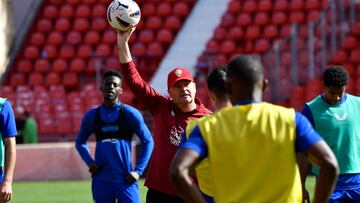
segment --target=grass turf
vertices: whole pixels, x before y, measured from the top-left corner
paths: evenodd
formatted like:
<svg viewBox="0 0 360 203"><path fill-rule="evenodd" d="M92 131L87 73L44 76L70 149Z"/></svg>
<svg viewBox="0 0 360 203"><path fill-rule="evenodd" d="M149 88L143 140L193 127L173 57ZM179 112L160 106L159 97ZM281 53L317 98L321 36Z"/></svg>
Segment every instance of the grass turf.
<svg viewBox="0 0 360 203"><path fill-rule="evenodd" d="M14 195L13 198L12 203L73 203L87 203L92 202L91 193L91 180L66 180L62 181L45 181L13 182L13 191ZM311 197L312 196L315 182L315 177L310 177L307 181L307 187ZM140 180L139 185L140 185L141 203L145 203L146 191L148 190L143 185L143 180Z"/></svg>

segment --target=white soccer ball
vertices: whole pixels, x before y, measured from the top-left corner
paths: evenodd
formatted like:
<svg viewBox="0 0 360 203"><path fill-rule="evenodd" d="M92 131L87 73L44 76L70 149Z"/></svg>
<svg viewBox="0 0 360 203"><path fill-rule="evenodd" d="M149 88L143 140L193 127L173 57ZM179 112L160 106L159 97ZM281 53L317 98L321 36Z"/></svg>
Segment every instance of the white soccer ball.
<svg viewBox="0 0 360 203"><path fill-rule="evenodd" d="M108 7L107 14L107 19L111 26L115 29L122 31L126 31L130 29L131 25L135 26L139 23L141 16L140 8L136 2L132 0L113 0Z"/></svg>

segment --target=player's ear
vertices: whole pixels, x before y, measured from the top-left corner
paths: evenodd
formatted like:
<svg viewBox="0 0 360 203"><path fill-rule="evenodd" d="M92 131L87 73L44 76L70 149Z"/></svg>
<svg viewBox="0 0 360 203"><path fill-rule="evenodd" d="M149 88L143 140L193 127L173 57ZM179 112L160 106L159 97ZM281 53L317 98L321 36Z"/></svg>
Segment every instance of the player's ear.
<svg viewBox="0 0 360 203"><path fill-rule="evenodd" d="M269 82L268 79L264 78L263 83L263 88L262 86L263 93L265 91L267 87Z"/></svg>

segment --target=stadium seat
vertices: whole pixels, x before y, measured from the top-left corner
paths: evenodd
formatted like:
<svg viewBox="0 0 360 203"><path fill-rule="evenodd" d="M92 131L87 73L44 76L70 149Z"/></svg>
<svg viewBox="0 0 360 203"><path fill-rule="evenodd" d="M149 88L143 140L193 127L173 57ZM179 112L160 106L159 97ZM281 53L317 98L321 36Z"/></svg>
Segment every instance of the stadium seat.
<svg viewBox="0 0 360 203"><path fill-rule="evenodd" d="M264 12L257 12L255 16L254 22L256 25L263 26L267 25L270 21L268 14Z"/></svg>
<svg viewBox="0 0 360 203"><path fill-rule="evenodd" d="M290 1L290 9L293 11L302 11L304 8L304 1L302 0L294 0Z"/></svg>
<svg viewBox="0 0 360 203"><path fill-rule="evenodd" d="M269 50L270 46L270 44L268 40L264 39L259 39L257 40L256 40L254 48L254 51L257 53L264 53Z"/></svg>
<svg viewBox="0 0 360 203"><path fill-rule="evenodd" d="M81 44L82 40L82 36L80 32L72 30L73 31L71 31L66 34L66 38L65 42L72 45L76 45Z"/></svg>
<svg viewBox="0 0 360 203"><path fill-rule="evenodd" d="M102 60L98 58L91 58L88 62L86 67L85 69L85 73L88 74L95 74L97 69L101 70L102 69L104 65Z"/></svg>
<svg viewBox="0 0 360 203"><path fill-rule="evenodd" d="M360 35L360 22L356 22L353 26L352 28L352 32L355 36L359 37Z"/></svg>
<svg viewBox="0 0 360 203"><path fill-rule="evenodd" d="M47 73L49 71L50 65L49 60L40 58L41 59L37 59L35 60L35 64L34 71L36 72L43 73Z"/></svg>
<svg viewBox="0 0 360 203"><path fill-rule="evenodd" d="M81 4L77 6L75 13L75 17L80 18L86 18L90 17L91 11L90 7L88 5L84 4Z"/></svg>
<svg viewBox="0 0 360 203"><path fill-rule="evenodd" d="M346 63L348 60L348 55L346 51L345 50L341 50L341 48L339 51L338 49L332 59L332 62L338 64Z"/></svg>
<svg viewBox="0 0 360 203"><path fill-rule="evenodd" d="M17 72L19 73L15 73L10 76L11 77L10 80L10 85L13 87L15 87L19 85L23 85L26 84L26 78L24 74L22 73Z"/></svg>
<svg viewBox="0 0 360 203"><path fill-rule="evenodd" d="M242 13L240 14L239 14L236 20L236 25L241 26L247 26L251 24L252 22L252 18L250 14L246 13Z"/></svg>
<svg viewBox="0 0 360 203"><path fill-rule="evenodd" d="M277 11L287 11L289 7L288 2L287 0L275 0L274 4L274 8L272 9L276 12Z"/></svg>
<svg viewBox="0 0 360 203"><path fill-rule="evenodd" d="M289 25L283 25L282 27L281 25L281 30L280 31L281 37L286 37L290 36L291 30L291 26Z"/></svg>
<svg viewBox="0 0 360 203"><path fill-rule="evenodd" d="M57 5L59 5L63 3L63 0L50 0L50 4Z"/></svg>
<svg viewBox="0 0 360 203"><path fill-rule="evenodd" d="M271 17L272 21L271 19L272 24L276 25L281 26L287 23L288 19L287 14L285 12L277 11L279 12L274 12L272 15L272 19Z"/></svg>
<svg viewBox="0 0 360 203"><path fill-rule="evenodd" d="M61 78L58 73L54 72L51 72L47 74L45 78L45 84L46 86L57 85L61 83Z"/></svg>
<svg viewBox="0 0 360 203"><path fill-rule="evenodd" d="M74 5L75 6L80 4L81 2L81 0L66 0L67 3L71 5Z"/></svg>
<svg viewBox="0 0 360 203"><path fill-rule="evenodd" d="M28 80L28 85L33 86L39 86L43 85L44 81L44 77L43 74L42 74L38 72L34 72L30 74Z"/></svg>
<svg viewBox="0 0 360 203"><path fill-rule="evenodd" d="M295 86L291 89L290 94L290 100L289 102L290 106L294 108L298 111L300 111L305 103L305 88L301 86Z"/></svg>
<svg viewBox="0 0 360 203"><path fill-rule="evenodd" d="M78 86L79 84L79 79L77 73L71 72L66 72L63 76L62 84L66 87L64 88L74 88Z"/></svg>
<svg viewBox="0 0 360 203"><path fill-rule="evenodd" d="M172 7L171 3L167 2L161 2L157 7L157 12L156 10L157 15L161 17L165 17L169 16L172 12Z"/></svg>
<svg viewBox="0 0 360 203"><path fill-rule="evenodd" d="M70 19L64 18L58 18L55 22L55 30L61 32L61 33L68 32L71 28L71 24L69 20Z"/></svg>
<svg viewBox="0 0 360 203"><path fill-rule="evenodd" d="M246 13L251 13L255 12L258 8L257 2L254 0L248 0L244 1L243 5L242 9L243 7L242 11Z"/></svg>
<svg viewBox="0 0 360 203"><path fill-rule="evenodd" d="M290 13L290 17L289 17L291 22L295 23L299 23L300 24L305 22L305 19L304 12L300 11L294 11Z"/></svg>
<svg viewBox="0 0 360 203"><path fill-rule="evenodd" d="M117 58L118 57L111 57L107 59L106 62L106 67L112 69L118 69L120 66L119 62Z"/></svg>
<svg viewBox="0 0 360 203"><path fill-rule="evenodd" d="M24 57L27 59L36 59L38 58L40 54L39 52L39 48L35 46L30 46L32 45L28 46L27 46L24 51Z"/></svg>
<svg viewBox="0 0 360 203"><path fill-rule="evenodd" d="M173 40L173 35L171 31L172 30L166 29L160 29L157 33L156 40L163 44L167 44L166 45L170 44Z"/></svg>
<svg viewBox="0 0 360 203"><path fill-rule="evenodd" d="M92 46L91 46L88 44L83 44L79 46L77 50L77 57L83 58L87 58L91 56L93 52Z"/></svg>
<svg viewBox="0 0 360 203"><path fill-rule="evenodd" d="M38 122L37 122L39 125L39 135L50 135L54 134L55 130L54 120L52 116L44 114L39 114L38 117Z"/></svg>
<svg viewBox="0 0 360 203"><path fill-rule="evenodd" d="M84 42L90 45L94 45L98 43L100 40L100 36L98 32L91 30L85 34L85 37Z"/></svg>
<svg viewBox="0 0 360 203"><path fill-rule="evenodd" d="M100 31L98 32L105 30L109 25L105 18L103 17L98 17L94 18L91 22L91 29L96 31Z"/></svg>
<svg viewBox="0 0 360 203"><path fill-rule="evenodd" d="M41 54L43 58L47 58L52 59L56 57L57 57L57 50L56 46L49 44L48 44L44 46L42 51Z"/></svg>
<svg viewBox="0 0 360 203"><path fill-rule="evenodd" d="M358 40L355 36L349 35L345 38L345 39L342 44L342 48L346 50L350 50L356 48L358 45Z"/></svg>
<svg viewBox="0 0 360 203"><path fill-rule="evenodd" d="M109 45L104 43L101 43L97 45L96 49L96 53L97 55L107 57L111 55L112 51Z"/></svg>
<svg viewBox="0 0 360 203"><path fill-rule="evenodd" d="M85 69L85 61L81 58L73 58L70 63L70 65L69 69L71 72L80 73Z"/></svg>
<svg viewBox="0 0 360 203"><path fill-rule="evenodd" d="M356 49L357 50L352 50L350 55L350 59L351 61L356 63L360 63L360 50Z"/></svg>
<svg viewBox="0 0 360 203"><path fill-rule="evenodd" d="M136 57L141 57L145 56L146 51L146 47L143 43L139 42L135 43L132 46L131 51L132 49L132 54Z"/></svg>
<svg viewBox="0 0 360 203"><path fill-rule="evenodd" d="M75 111L71 113L71 118L73 119L71 119L73 126L72 133L74 134L75 132L75 134L79 132L80 127L82 119L84 115L84 114L80 112Z"/></svg>
<svg viewBox="0 0 360 203"><path fill-rule="evenodd" d="M260 0L258 3L258 10L261 12L267 12L271 11L273 6L272 5L272 1L270 0Z"/></svg>
<svg viewBox="0 0 360 203"><path fill-rule="evenodd" d="M93 5L98 1L96 0L83 0L83 3L89 5Z"/></svg>
<svg viewBox="0 0 360 203"><path fill-rule="evenodd" d="M181 27L182 23L178 16L172 15L170 16L167 17L169 18L166 18L164 25L165 28L173 30L177 30Z"/></svg>
<svg viewBox="0 0 360 203"><path fill-rule="evenodd" d="M206 51L210 53L218 53L219 49L219 45L215 40L211 40L207 42L206 47Z"/></svg>
<svg viewBox="0 0 360 203"><path fill-rule="evenodd" d="M266 38L270 39L274 39L279 37L278 29L275 25L269 24L271 25L268 25L265 27L264 28L263 36Z"/></svg>
<svg viewBox="0 0 360 203"><path fill-rule="evenodd" d="M70 18L74 17L74 7L72 5L68 4L65 4L61 6L60 9L59 13L59 17L68 18Z"/></svg>
<svg viewBox="0 0 360 203"><path fill-rule="evenodd" d="M65 44L61 46L59 52L59 58L68 59L72 58L75 54L75 50L73 46L68 44Z"/></svg>
<svg viewBox="0 0 360 203"><path fill-rule="evenodd" d="M26 59L22 59L18 61L16 67L16 71L20 72L21 73L25 73L25 74L29 73L33 71L33 65L31 61L31 60Z"/></svg>
<svg viewBox="0 0 360 203"><path fill-rule="evenodd" d="M222 40L226 39L227 34L227 30L223 27L220 26L216 28L213 34L213 38L218 41L222 41Z"/></svg>
<svg viewBox="0 0 360 203"><path fill-rule="evenodd" d="M246 30L245 38L248 39L256 39L260 37L261 36L261 32L260 27L259 27L255 25L251 25L253 26L248 26Z"/></svg>
<svg viewBox="0 0 360 203"><path fill-rule="evenodd" d="M43 16L48 19L56 19L58 16L58 10L56 6L52 5L46 5L43 10Z"/></svg>
<svg viewBox="0 0 360 203"><path fill-rule="evenodd" d="M320 15L320 12L318 10L314 10L307 13L307 21L309 22L314 21L318 19L319 19Z"/></svg>
<svg viewBox="0 0 360 203"><path fill-rule="evenodd" d="M230 27L234 25L235 21L234 15L229 13L226 13L222 16L221 21L221 26L226 27Z"/></svg>
<svg viewBox="0 0 360 203"><path fill-rule="evenodd" d="M221 44L220 49L220 53L226 54L230 54L234 52L236 48L236 44L232 41L230 40L226 40Z"/></svg>
<svg viewBox="0 0 360 203"><path fill-rule="evenodd" d="M110 30L107 30L103 33L102 38L102 42L105 43L109 44L110 45L115 44L117 39L116 33L115 31L111 29L112 30L108 29Z"/></svg>
<svg viewBox="0 0 360 203"><path fill-rule="evenodd" d="M232 14L236 14L236 16L239 12L240 14L241 9L241 5L240 1L234 0L232 0L228 5L228 12Z"/></svg>
<svg viewBox="0 0 360 203"><path fill-rule="evenodd" d="M154 41L155 38L154 33L152 30L144 29L146 30L142 30L139 35L139 41L146 44Z"/></svg>
<svg viewBox="0 0 360 203"><path fill-rule="evenodd" d="M93 18L96 17L100 17L104 18L106 15L107 9L104 5L100 4L96 4L92 9L91 15Z"/></svg>
<svg viewBox="0 0 360 203"><path fill-rule="evenodd" d="M42 33L47 33L51 31L52 29L52 23L50 19L39 19L39 20L36 25L36 30Z"/></svg>
<svg viewBox="0 0 360 203"><path fill-rule="evenodd" d="M156 5L151 3L146 3L142 6L141 10L142 12L142 16L146 17L145 18L150 16L154 16L156 13Z"/></svg>
<svg viewBox="0 0 360 203"><path fill-rule="evenodd" d="M227 39L233 40L238 41L236 40L241 40L243 38L244 34L244 32L242 28L238 26L234 26L230 28L227 34Z"/></svg>
<svg viewBox="0 0 360 203"><path fill-rule="evenodd" d="M160 17L158 16L150 16L152 17L148 17L146 21L145 27L152 30L157 30L161 28L162 26L162 21Z"/></svg>
<svg viewBox="0 0 360 203"><path fill-rule="evenodd" d="M74 21L73 25L73 29L76 31L83 32L88 31L90 27L88 19L82 18L76 18Z"/></svg>
<svg viewBox="0 0 360 203"><path fill-rule="evenodd" d="M39 32L35 32L31 34L30 40L30 44L36 46L42 46L45 42L45 37L43 33Z"/></svg>
<svg viewBox="0 0 360 203"><path fill-rule="evenodd" d="M48 36L47 40L47 44L51 45L55 45L55 46L59 45L63 43L64 39L63 35L59 32L58 31L55 31L51 32Z"/></svg>
<svg viewBox="0 0 360 203"><path fill-rule="evenodd" d="M53 61L52 67L52 71L56 73L60 73L59 74L63 73L68 70L68 65L66 60L61 58L58 58Z"/></svg>
<svg viewBox="0 0 360 203"><path fill-rule="evenodd" d="M181 17L182 18L186 17L188 14L190 9L189 8L188 4L187 4L183 2L180 1L176 2L173 8L173 13L176 15Z"/></svg>
<svg viewBox="0 0 360 203"><path fill-rule="evenodd" d="M146 54L148 57L157 58L162 57L164 53L164 51L162 45L158 42L151 42L150 44L149 42L148 48Z"/></svg>
<svg viewBox="0 0 360 203"><path fill-rule="evenodd" d="M306 8L308 11L315 10L320 10L322 6L321 3L321 1L317 0L306 0Z"/></svg>

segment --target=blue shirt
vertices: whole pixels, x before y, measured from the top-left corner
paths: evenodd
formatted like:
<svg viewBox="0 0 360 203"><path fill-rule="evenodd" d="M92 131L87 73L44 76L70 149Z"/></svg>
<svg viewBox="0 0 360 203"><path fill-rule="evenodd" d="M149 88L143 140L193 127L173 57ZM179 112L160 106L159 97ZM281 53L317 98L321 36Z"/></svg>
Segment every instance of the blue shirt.
<svg viewBox="0 0 360 203"><path fill-rule="evenodd" d="M7 138L16 136L17 134L14 112L8 100L6 100L3 105L1 109L0 116L0 122L1 134L3 138Z"/></svg>
<svg viewBox="0 0 360 203"><path fill-rule="evenodd" d="M140 175L142 174L149 161L154 146L152 137L149 130L146 125L140 112L136 109L128 105L124 105L124 110L126 122L122 127L131 129L132 132L138 136L142 145L142 151L134 169L132 166L131 159L131 141L124 139L107 139L96 143L95 160L91 157L87 141L94 132L94 127L93 125L97 108L92 109L86 113L82 121L81 128L76 140L76 147L81 157L87 165L89 165L95 162L99 169L93 178L96 179L100 179L113 182L124 182L124 178L132 171L136 171ZM117 119L121 110L120 101L119 103L110 108L103 106L100 107L100 117L103 122L111 122Z"/></svg>

